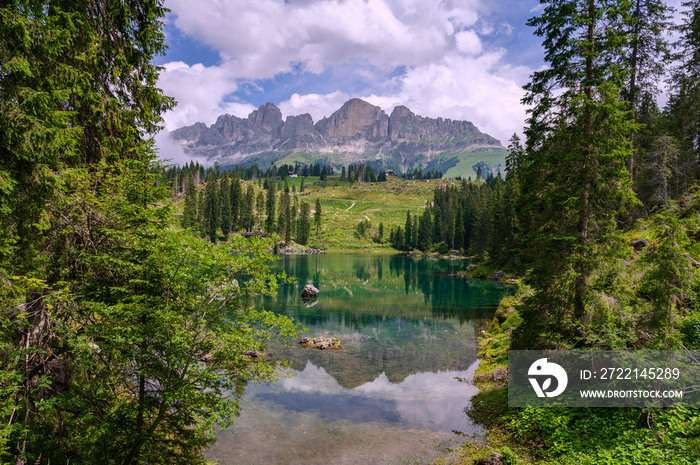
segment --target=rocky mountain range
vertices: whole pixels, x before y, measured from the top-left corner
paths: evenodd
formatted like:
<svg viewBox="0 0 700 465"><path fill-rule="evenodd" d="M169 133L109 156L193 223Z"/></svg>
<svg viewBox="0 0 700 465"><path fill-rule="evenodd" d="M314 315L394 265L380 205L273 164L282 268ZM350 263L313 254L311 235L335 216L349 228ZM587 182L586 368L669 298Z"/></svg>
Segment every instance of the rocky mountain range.
<svg viewBox="0 0 700 465"><path fill-rule="evenodd" d="M368 163L380 169L391 169L403 172L417 168L443 171L449 175L474 176L477 165L493 172L501 170L506 151L498 140L479 131L471 122L439 118L435 119L418 116L404 106L396 106L389 116L381 108L359 99L351 99L330 116L315 123L309 114L290 116L283 120L281 110L272 103L264 104L244 118L223 114L210 126L199 123L172 131L170 135L190 155L215 160L223 167L239 164L249 166L255 163L265 167L272 162L287 164L321 162L339 168L350 163Z"/></svg>

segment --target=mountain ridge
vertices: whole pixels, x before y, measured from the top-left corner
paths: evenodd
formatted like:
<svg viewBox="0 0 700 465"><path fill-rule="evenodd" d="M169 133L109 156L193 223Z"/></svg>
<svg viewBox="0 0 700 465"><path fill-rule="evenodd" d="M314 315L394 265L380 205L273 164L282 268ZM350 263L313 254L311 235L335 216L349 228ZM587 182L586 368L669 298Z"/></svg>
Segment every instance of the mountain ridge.
<svg viewBox="0 0 700 465"><path fill-rule="evenodd" d="M423 117L415 114L405 106L396 106L389 116L379 107L354 97L332 114L315 123L310 114L292 115L283 120L281 110L273 103L266 103L243 118L225 114L218 117L216 122L209 127L200 122L171 131L170 137L190 155L215 160L222 166L238 164L249 166L253 164L322 162L337 167L359 162L379 165L384 168L405 171L415 169L437 169L444 172L461 165L460 172L453 171L452 175L473 175L479 163L494 173L500 170L506 151L498 140L480 131L469 121Z"/></svg>

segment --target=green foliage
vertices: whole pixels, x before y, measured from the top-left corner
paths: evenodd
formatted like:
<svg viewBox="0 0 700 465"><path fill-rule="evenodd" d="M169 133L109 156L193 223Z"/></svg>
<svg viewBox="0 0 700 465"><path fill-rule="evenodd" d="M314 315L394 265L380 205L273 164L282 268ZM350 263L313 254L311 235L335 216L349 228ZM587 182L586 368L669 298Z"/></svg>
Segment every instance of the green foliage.
<svg viewBox="0 0 700 465"><path fill-rule="evenodd" d="M276 281L268 269L270 243L239 238L219 247L176 229L168 198L173 192L156 162L150 135L157 131L161 113L173 104L156 86L158 70L152 63L164 49L161 18L165 12L161 2L145 0L106 2L9 2L0 7L0 199L0 305L4 310L0 316L0 460L7 463L203 463L203 448L213 440L213 427L229 425L238 410L237 400L246 382L274 380L278 366L274 360L252 361L243 354L250 349L262 350L271 338L283 338L296 332L291 321L250 306L255 295L275 293ZM183 226L199 225L215 242L222 205L215 170L205 193L196 191L192 172L188 175Z"/></svg>

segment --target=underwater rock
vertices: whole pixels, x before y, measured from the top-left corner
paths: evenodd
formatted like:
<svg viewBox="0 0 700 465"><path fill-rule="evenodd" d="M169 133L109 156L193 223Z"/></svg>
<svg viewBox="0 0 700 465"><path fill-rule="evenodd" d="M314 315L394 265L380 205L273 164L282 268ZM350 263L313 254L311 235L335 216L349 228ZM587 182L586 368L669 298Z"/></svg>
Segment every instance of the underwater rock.
<svg viewBox="0 0 700 465"><path fill-rule="evenodd" d="M336 337L317 337L313 338L307 337L303 337L299 342L300 345L307 348L315 348L321 350L325 350L329 349L332 350L343 349L339 339Z"/></svg>

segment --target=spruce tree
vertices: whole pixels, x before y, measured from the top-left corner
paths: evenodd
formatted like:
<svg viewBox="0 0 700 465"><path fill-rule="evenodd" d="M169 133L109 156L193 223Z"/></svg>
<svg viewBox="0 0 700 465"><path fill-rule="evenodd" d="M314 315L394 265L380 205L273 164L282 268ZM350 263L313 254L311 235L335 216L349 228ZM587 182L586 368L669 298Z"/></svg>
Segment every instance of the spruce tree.
<svg viewBox="0 0 700 465"><path fill-rule="evenodd" d="M183 212L182 225L183 228L191 228L195 226L197 221L197 194L194 179L192 172L189 172L186 179L185 199Z"/></svg>
<svg viewBox="0 0 700 465"><path fill-rule="evenodd" d="M224 239L227 240L228 236L231 231L232 219L231 203L230 188L231 188L228 176L224 176L220 182L220 226Z"/></svg>
<svg viewBox="0 0 700 465"><path fill-rule="evenodd" d="M527 282L535 288L535 298L530 301L531 311L522 330L571 338L575 332L574 325L585 318L590 278L597 257L596 250L615 229L615 215L624 211L635 202L626 165L631 152L629 136L636 128L629 118L628 103L621 100L619 92L626 79L619 66L626 37L620 29L607 25L624 23L630 19L630 4L597 0L542 1L546 5L541 15L530 20L528 24L536 28L535 34L542 37L548 69L533 73L523 103L530 105L527 132L527 148L522 168L520 209L522 222L528 231L526 256L532 269ZM534 334L529 335L530 343L537 344Z"/></svg>
<svg viewBox="0 0 700 465"><path fill-rule="evenodd" d="M266 216L264 231L270 234L274 232L275 219L276 201L277 201L276 196L276 188L274 182L268 182L268 190L267 192L265 212Z"/></svg>
<svg viewBox="0 0 700 465"><path fill-rule="evenodd" d="M243 202L243 195L240 178L234 169L231 179L230 190L231 222L231 231L237 231L241 227L240 224L241 207Z"/></svg>
<svg viewBox="0 0 700 465"><path fill-rule="evenodd" d="M307 202L303 201L301 203L301 208L298 221L297 232L297 242L302 245L307 245L309 240L310 232L310 206Z"/></svg>
<svg viewBox="0 0 700 465"><path fill-rule="evenodd" d="M412 221L410 211L407 211L406 221L404 227L404 241L405 247L409 249L413 247Z"/></svg>
<svg viewBox="0 0 700 465"><path fill-rule="evenodd" d="M205 211L206 233L211 242L216 242L218 238L218 233L220 222L220 210L221 212L220 191L218 181L214 175L210 175L205 188Z"/></svg>
<svg viewBox="0 0 700 465"><path fill-rule="evenodd" d="M321 229L322 219L322 213L320 199L316 197L315 211L314 216L314 220L316 232L317 239L319 238Z"/></svg>

